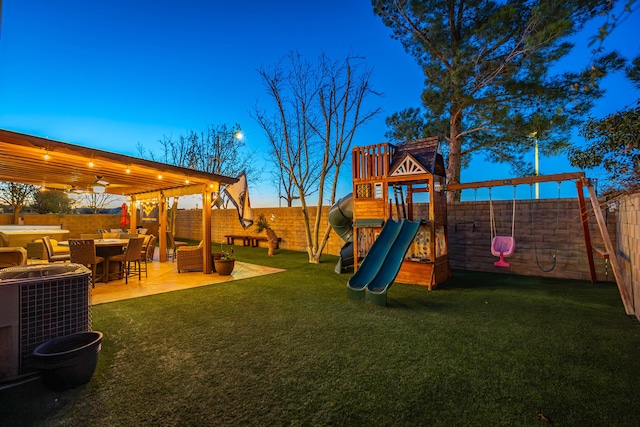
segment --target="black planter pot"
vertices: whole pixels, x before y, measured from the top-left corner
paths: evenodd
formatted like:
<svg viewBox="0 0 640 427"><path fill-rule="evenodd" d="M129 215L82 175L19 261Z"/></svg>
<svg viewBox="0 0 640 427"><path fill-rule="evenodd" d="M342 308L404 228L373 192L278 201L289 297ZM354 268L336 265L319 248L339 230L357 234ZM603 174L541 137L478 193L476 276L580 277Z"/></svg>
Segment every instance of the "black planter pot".
<svg viewBox="0 0 640 427"><path fill-rule="evenodd" d="M67 390L88 383L96 369L103 333L95 331L81 332L50 340L36 347L31 357L31 366L40 370L43 382L46 387L55 390Z"/></svg>

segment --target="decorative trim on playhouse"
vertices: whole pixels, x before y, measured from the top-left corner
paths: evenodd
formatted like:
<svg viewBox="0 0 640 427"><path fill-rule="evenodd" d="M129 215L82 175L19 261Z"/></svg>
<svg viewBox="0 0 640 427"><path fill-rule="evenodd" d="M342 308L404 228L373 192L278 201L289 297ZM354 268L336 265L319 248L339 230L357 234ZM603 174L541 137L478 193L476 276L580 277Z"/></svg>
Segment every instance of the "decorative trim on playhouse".
<svg viewBox="0 0 640 427"><path fill-rule="evenodd" d="M406 156L395 169L391 172L390 176L399 176L420 174L429 173L412 155L408 154Z"/></svg>

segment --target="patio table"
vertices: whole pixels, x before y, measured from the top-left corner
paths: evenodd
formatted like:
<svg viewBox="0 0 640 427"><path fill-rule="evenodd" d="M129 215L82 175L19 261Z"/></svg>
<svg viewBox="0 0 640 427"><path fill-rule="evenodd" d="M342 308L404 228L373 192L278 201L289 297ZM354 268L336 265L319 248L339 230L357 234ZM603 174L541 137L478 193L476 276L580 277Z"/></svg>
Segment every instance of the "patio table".
<svg viewBox="0 0 640 427"><path fill-rule="evenodd" d="M109 276L111 272L109 262L110 258L123 252L123 248L129 243L129 239L117 239L93 239L96 247L96 255L105 258L103 270L108 274L104 274L102 279L105 283L109 281ZM68 246L68 241L62 241L57 243L62 246Z"/></svg>

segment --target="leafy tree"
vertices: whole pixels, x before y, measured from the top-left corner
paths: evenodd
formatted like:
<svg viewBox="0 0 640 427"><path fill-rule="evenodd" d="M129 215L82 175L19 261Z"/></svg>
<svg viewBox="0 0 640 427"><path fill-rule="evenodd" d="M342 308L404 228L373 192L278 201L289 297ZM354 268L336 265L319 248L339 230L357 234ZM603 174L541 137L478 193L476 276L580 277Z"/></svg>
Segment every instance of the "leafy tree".
<svg viewBox="0 0 640 427"><path fill-rule="evenodd" d="M631 192L640 190L640 99L636 99L634 105L622 109L601 119L590 118L579 132L589 143L584 149L574 145L569 149L569 160L573 166L586 169L602 166L609 174L610 191L619 192ZM639 90L640 88L640 56L635 58L626 71L628 77Z"/></svg>
<svg viewBox="0 0 640 427"><path fill-rule="evenodd" d="M24 206L33 199L34 195L38 192L39 187L34 185L18 183L0 182L0 199L11 206L13 210L13 215L12 224L19 224L19 217L23 207Z"/></svg>
<svg viewBox="0 0 640 427"><path fill-rule="evenodd" d="M363 102L368 96L377 94L370 85L371 71L355 57L348 56L344 61L334 61L322 54L316 64L309 63L297 53L291 52L287 57L271 68L261 68L259 72L269 97L274 104L271 114L255 106L254 117L264 131L270 145L272 157L276 165L293 183L301 204L309 262L318 264L331 230L330 226L321 220L322 207L325 201L325 190L330 193L329 200L332 205L335 201L335 194L342 163L348 158L355 133L358 128L379 113L379 107L367 112L362 109ZM317 210L313 218L307 198L317 191Z"/></svg>
<svg viewBox="0 0 640 427"><path fill-rule="evenodd" d="M416 109L394 114L387 122L391 127L388 138L399 141L434 135L441 135L447 142L448 165L447 178L450 183L459 183L462 169L474 154L482 153L489 161L510 164L515 174L530 174L533 169L523 156L532 149L532 140L528 136L536 132L541 154L552 155L567 147L570 129L579 123L580 117L591 108L593 101L602 94L596 83L608 70L620 68L622 64L614 54L597 57L592 66L581 71L552 75L551 68L572 49L567 37L579 31L590 18L609 9L611 2L604 0L569 0L561 2L548 0L512 0L505 2L470 0L372 0L374 11L393 32L393 37L401 42L406 51L415 57L425 76L425 88L422 95L422 118ZM592 68L601 71L594 77Z"/></svg>
<svg viewBox="0 0 640 427"><path fill-rule="evenodd" d="M66 193L59 191L39 191L34 194L34 202L32 206L37 213L44 214L48 213L65 214L71 211L74 201L70 199Z"/></svg>

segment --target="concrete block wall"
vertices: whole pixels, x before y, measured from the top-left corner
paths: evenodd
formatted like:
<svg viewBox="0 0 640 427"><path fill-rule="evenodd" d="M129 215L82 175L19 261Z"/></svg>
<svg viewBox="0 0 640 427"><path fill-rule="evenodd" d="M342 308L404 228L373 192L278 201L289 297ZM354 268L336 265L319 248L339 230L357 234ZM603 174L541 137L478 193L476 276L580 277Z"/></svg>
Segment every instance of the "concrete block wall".
<svg viewBox="0 0 640 427"><path fill-rule="evenodd" d="M452 268L459 269L589 280L590 276L577 199L561 199L558 209L557 199L544 199L536 201L523 200L516 202L515 232L516 248L515 254L507 260L512 266L508 268L493 267L493 262L498 259L492 255L490 249L491 238L489 202L466 202L450 204L448 210L449 257ZM611 212L603 210L614 247L618 247L618 257L635 290L636 305L640 308L640 291L638 283L638 263L640 255L640 221L639 217L640 195L633 195L620 204L620 209ZM276 218L270 225L282 240L280 248L306 252L306 240L301 207L287 208L253 208L254 220L262 213L268 218ZM62 224L62 228L71 230L70 237L79 237L83 233L95 233L98 228L119 228L120 215L50 215L24 214L25 224ZM214 209L212 213L212 242L226 246L225 234L255 235L255 226L243 231L235 209ZM175 237L199 240L202 234L202 214L200 210L178 210ZM499 235L511 235L512 201L494 201L493 206ZM606 267L605 261L594 255L598 281L615 281L611 269ZM338 255L343 242L332 230L324 254ZM589 216L589 227L593 244L604 247L594 216ZM329 206L324 206L321 221L320 233L325 231ZM0 224L11 224L12 214L0 214ZM549 272L541 271L553 267L553 253L557 255L555 268ZM421 211L428 210L425 205L417 207ZM311 207L310 214L315 216L315 208ZM476 223L476 231L472 231L472 222ZM556 220L558 221L556 244ZM531 215L532 206L534 215L533 221ZM266 242L261 242L261 246L266 247ZM621 228L617 231L618 220Z"/></svg>
<svg viewBox="0 0 640 427"><path fill-rule="evenodd" d="M449 238L449 254L451 267L457 269L590 280L590 275L578 203L577 199L542 199L535 201L524 200L516 202L515 229L516 251L508 260L512 267L506 268L493 267L493 262L498 259L491 254L490 202L466 202L450 204L448 208ZM306 252L306 241L301 207L288 208L253 208L254 220L262 213L268 218L275 216L272 227L278 236L282 238L281 248ZM212 210L212 242L226 244L225 234L255 235L255 226L243 231L235 209ZM201 210L179 210L175 237L199 240L202 232ZM496 225L500 235L511 235L512 201L493 201L493 207ZM612 272L604 260L596 255L594 259L598 281L615 281ZM324 253L338 255L343 241L332 231ZM590 214L589 223L592 244L604 247L594 215ZM604 211L611 239L615 246L617 212ZM329 207L324 206L321 224L326 225ZM428 205L418 205L415 210L427 213ZM477 231L473 231L471 222L475 223ZM315 215L315 208L310 208L311 215ZM459 223L456 231L455 222Z"/></svg>
<svg viewBox="0 0 640 427"><path fill-rule="evenodd" d="M307 252L302 210L298 207L292 208L252 208L254 221L256 221L261 213L269 220L273 214L274 221L269 221L271 227L281 239L280 248L284 249ZM241 227L236 209L213 209L212 214L212 242L226 246L226 240L223 236L232 234L252 236L257 235L255 225L245 230ZM176 223L176 239L183 238L199 240L202 234L202 210L179 210ZM344 242L332 231L323 253L327 254L338 255ZM328 223L327 215L330 207L324 206L322 212L320 227L320 233L323 234ZM309 214L315 219L316 207L310 207ZM267 247L266 242L260 242L260 246ZM264 231L261 235L265 235Z"/></svg>
<svg viewBox="0 0 640 427"><path fill-rule="evenodd" d="M625 282L630 291L634 304L636 317L640 320L640 194L634 194L622 198L619 203L619 220L617 234L617 245L618 259L625 278Z"/></svg>
<svg viewBox="0 0 640 427"><path fill-rule="evenodd" d="M590 280L590 275L585 242L581 221L578 199L541 199L533 202L528 200L516 201L515 227L514 236L516 243L516 250L512 257L505 259L512 265L508 268L494 267L493 262L499 259L491 254L490 202L467 202L450 204L448 211L450 264L452 268L469 270L544 276L573 279ZM493 206L497 234L511 236L511 226L513 207L513 201L493 201ZM598 281L615 281L612 272L603 259L594 254L594 260ZM601 236L595 217L592 215L588 218L592 244L604 247ZM611 239L615 246L617 212L604 212ZM475 223L476 229L475 233L471 223ZM586 207L589 212L590 203Z"/></svg>

